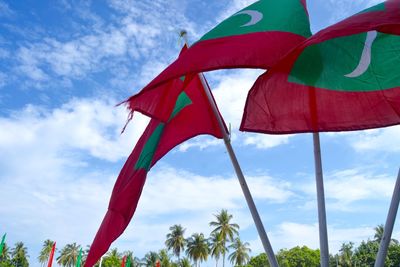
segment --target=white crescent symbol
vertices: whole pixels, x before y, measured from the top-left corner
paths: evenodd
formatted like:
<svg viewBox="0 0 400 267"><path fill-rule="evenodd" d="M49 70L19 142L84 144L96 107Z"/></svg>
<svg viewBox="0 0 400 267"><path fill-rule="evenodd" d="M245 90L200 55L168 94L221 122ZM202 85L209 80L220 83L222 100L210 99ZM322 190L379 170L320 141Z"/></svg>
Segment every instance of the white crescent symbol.
<svg viewBox="0 0 400 267"><path fill-rule="evenodd" d="M243 14L249 15L251 18L251 20L247 23L241 26L242 27L244 27L254 25L258 23L258 22L262 20L263 16L264 15L260 12L255 10L244 10L235 14L234 16L238 15Z"/></svg>
<svg viewBox="0 0 400 267"><path fill-rule="evenodd" d="M354 78L359 76L363 74L368 68L371 62L371 47L373 43L377 36L377 31L368 31L363 51L358 65L354 70L354 71L344 76L351 78Z"/></svg>

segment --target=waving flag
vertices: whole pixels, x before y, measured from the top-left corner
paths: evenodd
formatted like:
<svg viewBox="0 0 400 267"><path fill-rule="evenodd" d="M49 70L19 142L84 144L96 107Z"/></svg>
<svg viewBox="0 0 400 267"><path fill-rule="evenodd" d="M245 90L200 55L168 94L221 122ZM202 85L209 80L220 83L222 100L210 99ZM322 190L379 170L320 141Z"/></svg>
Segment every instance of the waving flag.
<svg viewBox="0 0 400 267"><path fill-rule="evenodd" d="M213 112L197 75L186 84L187 85L175 101L175 108L170 114L168 122L163 123L155 119L152 119L127 160L120 173L114 187L107 212L91 246L85 265L89 267L93 266L97 261L108 249L112 242L120 236L126 228L130 221L136 209L146 178L147 173L151 167L169 151L176 146L188 139L201 134L209 134L222 139L222 134L219 128Z"/></svg>
<svg viewBox="0 0 400 267"><path fill-rule="evenodd" d="M247 131L270 133L283 133L354 130L373 128L399 124L400 118L400 0L391 0L363 11L316 34L300 45L269 71L260 76L249 93L240 130Z"/></svg>
<svg viewBox="0 0 400 267"><path fill-rule="evenodd" d="M150 94L151 90L162 83L189 73L197 73L205 71L226 68L269 68L290 50L311 35L305 0L260 0L234 14L222 22L205 35L186 51L180 55L178 59L169 66L148 85L141 92ZM130 104L142 113L164 121L168 119L163 111L151 105L136 107L134 99L131 99ZM172 80L170 86L174 86ZM161 93L156 95L161 97Z"/></svg>
<svg viewBox="0 0 400 267"><path fill-rule="evenodd" d="M82 255L82 248L81 248L78 255L76 265L76 267L81 267Z"/></svg>
<svg viewBox="0 0 400 267"><path fill-rule="evenodd" d="M54 256L56 246L56 242L54 242L50 253L49 255L48 264L47 266L50 267L52 266L52 264Z"/></svg>
<svg viewBox="0 0 400 267"><path fill-rule="evenodd" d="M3 250L5 242L6 234L7 233L5 233L2 238L1 242L0 243L0 255L2 255Z"/></svg>

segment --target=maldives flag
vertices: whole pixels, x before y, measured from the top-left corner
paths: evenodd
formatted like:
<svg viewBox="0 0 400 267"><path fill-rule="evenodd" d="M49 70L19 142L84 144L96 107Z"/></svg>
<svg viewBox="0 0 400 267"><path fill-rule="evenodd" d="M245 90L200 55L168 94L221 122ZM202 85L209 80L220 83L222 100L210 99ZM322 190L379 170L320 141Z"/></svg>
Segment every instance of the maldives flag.
<svg viewBox="0 0 400 267"><path fill-rule="evenodd" d="M400 0L391 0L374 6L319 32L297 47L268 72L260 76L249 93L241 126L241 131L248 131L278 134L283 133L358 130L400 124Z"/></svg>
<svg viewBox="0 0 400 267"><path fill-rule="evenodd" d="M98 260L108 249L113 241L117 239L123 232L129 223L136 209L146 178L147 173L151 167L169 151L176 146L188 139L201 134L209 134L222 139L222 134L219 129L218 124L199 79L197 75L187 82L186 86L174 102L175 106L173 110L169 115L169 120L165 123L152 119L127 160L120 173L114 187L107 212L92 244L86 261L85 266L90 267L94 265ZM185 81L180 80L180 83L185 84Z"/></svg>
<svg viewBox="0 0 400 267"><path fill-rule="evenodd" d="M225 68L269 68L290 50L311 35L305 0L260 0L227 18L206 34L186 51L180 55L178 59L169 66L141 91L150 94L151 90L162 83L184 75ZM166 121L168 118L163 111L151 105L137 107L132 98L130 104L137 110L147 115ZM161 99L161 92L153 92L157 97ZM173 87L173 81L169 85Z"/></svg>
<svg viewBox="0 0 400 267"><path fill-rule="evenodd" d="M50 267L52 266L53 259L55 251L56 243L57 242L54 242L50 253L49 255L48 264L47 266Z"/></svg>

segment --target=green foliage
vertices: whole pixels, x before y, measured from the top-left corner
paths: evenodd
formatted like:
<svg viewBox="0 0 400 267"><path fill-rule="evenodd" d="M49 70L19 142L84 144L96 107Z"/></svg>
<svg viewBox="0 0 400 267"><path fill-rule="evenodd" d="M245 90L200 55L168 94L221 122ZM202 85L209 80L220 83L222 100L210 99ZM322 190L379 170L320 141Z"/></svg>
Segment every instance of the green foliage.
<svg viewBox="0 0 400 267"><path fill-rule="evenodd" d="M38 260L40 264L41 262L41 266L46 266L48 262L49 256L51 252L54 242L48 239L46 240L45 240L43 244L42 249L40 252L40 255L38 256Z"/></svg>
<svg viewBox="0 0 400 267"><path fill-rule="evenodd" d="M320 255L319 250L315 250L311 249L306 246L301 247L297 246L289 250L283 249L278 252L277 257L278 262L281 267L319 267L320 261Z"/></svg>
<svg viewBox="0 0 400 267"><path fill-rule="evenodd" d="M268 261L267 255L264 253L262 253L254 257L251 257L250 261L249 262L245 267L270 267L270 265Z"/></svg>
<svg viewBox="0 0 400 267"><path fill-rule="evenodd" d="M106 254L107 255L103 258L102 267L109 267L120 266L122 261L122 259L121 255L118 251L116 247Z"/></svg>
<svg viewBox="0 0 400 267"><path fill-rule="evenodd" d="M233 264L236 266L241 266L245 264L249 261L250 258L248 253L251 251L249 247L248 249L249 243L245 242L245 243L242 242L239 237L235 239L235 241L230 246L233 250L233 251L229 256L228 258L231 262Z"/></svg>
<svg viewBox="0 0 400 267"><path fill-rule="evenodd" d="M81 246L76 244L77 243L71 243L73 244L68 244L64 247L62 249L58 258L57 256L57 263L62 266L67 267L74 267L76 264L79 253Z"/></svg>
<svg viewBox="0 0 400 267"><path fill-rule="evenodd" d="M223 247L226 248L226 242L229 241L233 241L234 237L238 235L239 225L234 223L230 223L230 222L233 217L230 213L229 215L228 210L222 209L220 213L213 216L215 216L217 221L213 221L209 223L210 226L215 227L213 231L210 233L220 235L222 239ZM226 249L224 249L223 253L222 251L223 257L223 266L225 266L225 259Z"/></svg>
<svg viewBox="0 0 400 267"><path fill-rule="evenodd" d="M185 229L180 225L175 225L169 228L171 232L166 235L167 239L165 243L166 247L170 250L172 250L174 254L178 257L178 261L180 259L180 255L183 250L184 252L184 250L186 243L184 236Z"/></svg>
<svg viewBox="0 0 400 267"><path fill-rule="evenodd" d="M195 264L199 263L199 266L202 261L206 261L208 257L209 253L209 245L207 241L202 233L198 234L199 233L194 233L187 241L187 253L189 257L190 258L194 260Z"/></svg>
<svg viewBox="0 0 400 267"><path fill-rule="evenodd" d="M27 250L28 249L24 246L23 242L19 242L15 244L15 248L12 249L11 254L12 257L11 260L12 265L16 267L27 267L29 266Z"/></svg>

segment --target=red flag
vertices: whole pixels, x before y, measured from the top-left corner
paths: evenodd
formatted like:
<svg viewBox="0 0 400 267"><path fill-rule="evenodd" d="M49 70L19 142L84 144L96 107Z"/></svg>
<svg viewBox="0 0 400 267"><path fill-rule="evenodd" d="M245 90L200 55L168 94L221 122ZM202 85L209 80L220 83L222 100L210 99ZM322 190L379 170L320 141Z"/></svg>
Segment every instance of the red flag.
<svg viewBox="0 0 400 267"><path fill-rule="evenodd" d="M156 262L156 267L161 267L160 261L158 259Z"/></svg>
<svg viewBox="0 0 400 267"><path fill-rule="evenodd" d="M284 133L357 130L388 126L400 123L400 72L398 71L400 63L400 0L390 0L363 11L353 16L319 32L297 47L268 72L260 76L249 93L241 126L241 131L247 131L279 134Z"/></svg>
<svg viewBox="0 0 400 267"><path fill-rule="evenodd" d="M50 253L49 256L48 263L47 267L51 267L52 265L54 254L55 252L56 242L54 242Z"/></svg>
<svg viewBox="0 0 400 267"><path fill-rule="evenodd" d="M125 267L127 256L125 255L122 260L121 267Z"/></svg>
<svg viewBox="0 0 400 267"><path fill-rule="evenodd" d="M136 209L146 178L148 170L171 149L188 139L201 134L209 134L222 139L222 134L218 127L218 124L212 111L198 76L195 76L187 85L177 99L174 100L175 106L174 110L170 114L169 121L165 123L152 119L127 160L120 173L114 187L107 212L92 244L86 261L85 266L90 267L94 265L97 261L108 249L112 242L120 236L126 228L130 221Z"/></svg>
<svg viewBox="0 0 400 267"><path fill-rule="evenodd" d="M305 0L260 0L241 10L219 24L205 35L186 51L181 54L178 59L169 66L141 91L157 99L162 99L167 94L157 88L157 92L150 91L164 82L170 81L164 88L171 87L167 90L169 95L176 85L170 80L184 75L225 68L268 68L272 66L295 46L311 35ZM132 105L134 99L130 98L133 109L164 121L168 120L168 113L144 101L140 101L140 105ZM159 103L153 101L150 103Z"/></svg>

